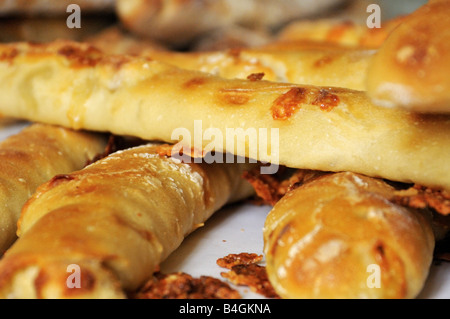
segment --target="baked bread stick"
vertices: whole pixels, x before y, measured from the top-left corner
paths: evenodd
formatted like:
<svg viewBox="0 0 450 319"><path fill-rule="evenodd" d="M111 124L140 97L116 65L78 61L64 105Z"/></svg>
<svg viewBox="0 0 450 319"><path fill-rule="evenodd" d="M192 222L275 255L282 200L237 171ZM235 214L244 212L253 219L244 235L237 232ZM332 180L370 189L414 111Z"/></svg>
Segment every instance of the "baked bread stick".
<svg viewBox="0 0 450 319"><path fill-rule="evenodd" d="M73 131L62 127L40 124L31 124L18 133L0 142L0 250L1 254L16 240L16 224L19 218L22 207L39 185L49 180L55 175L68 173L82 168L97 155L104 151L106 144L106 140L103 136L92 133Z"/></svg>
<svg viewBox="0 0 450 319"><path fill-rule="evenodd" d="M66 0L60 0L56 1L50 0L0 0L0 17L3 16L67 16L67 7L75 2ZM93 13L104 12L112 13L114 10L115 0L77 0L75 3L79 6L82 12L87 13Z"/></svg>
<svg viewBox="0 0 450 319"><path fill-rule="evenodd" d="M0 297L8 298L125 298L127 293L135 291L150 278L161 262L178 247L186 236L204 223L216 211L226 204L244 199L253 194L253 189L241 176L244 170L254 165L250 164L205 164L183 163L178 159L160 154L160 145L149 144L119 151L97 161L80 171L57 176L41 186L24 207L19 223L19 238L0 261ZM67 270L70 265L78 265L80 272L80 288L67 286L67 279L72 273Z"/></svg>
<svg viewBox="0 0 450 319"><path fill-rule="evenodd" d="M356 90L364 90L366 86L366 76L367 68L374 53L374 50L354 49L332 46L320 46L306 43L301 46L290 47L286 46L279 47L275 45L265 48L250 48L208 51L204 52L181 52L159 49L155 45L143 43L116 28L112 28L103 33L91 38L88 42L105 53L112 54L139 55L170 64L179 68L210 73L222 77L232 79L236 78L245 79L259 74L264 80L324 86L339 86Z"/></svg>
<svg viewBox="0 0 450 319"><path fill-rule="evenodd" d="M367 298L414 298L419 294L427 278L432 259L435 241L430 217L425 213L390 202L395 190L383 181L358 174L344 172L324 175L289 192L277 202L267 217L263 230L266 267L269 279L279 295L284 298L346 299Z"/></svg>
<svg viewBox="0 0 450 319"><path fill-rule="evenodd" d="M155 140L195 147L194 133L200 131L197 149L213 149L220 152L257 160L263 163L274 163L288 167L324 171L350 171L370 176L442 189L450 189L450 116L423 116L400 109L381 108L373 104L364 92L335 87L324 87L259 80L227 79L204 72L182 69L144 57L107 55L89 45L69 42L54 42L49 45L32 45L24 43L0 46L0 100L0 113L7 116L95 131L104 131L119 135L130 135L146 140ZM204 136L207 128L221 133L214 142ZM233 136L226 138L227 129L234 128ZM244 131L238 142L236 128ZM245 137L245 145L254 147L240 147Z"/></svg>

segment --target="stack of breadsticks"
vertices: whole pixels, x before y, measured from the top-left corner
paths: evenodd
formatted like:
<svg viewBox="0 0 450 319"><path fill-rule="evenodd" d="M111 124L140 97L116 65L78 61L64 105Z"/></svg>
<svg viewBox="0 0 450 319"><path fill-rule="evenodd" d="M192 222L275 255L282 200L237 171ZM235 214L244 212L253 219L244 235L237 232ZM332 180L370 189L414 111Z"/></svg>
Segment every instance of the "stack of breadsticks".
<svg viewBox="0 0 450 319"><path fill-rule="evenodd" d="M24 41L0 44L0 114L5 117L30 121L34 125L0 144L0 155L6 159L0 182L5 209L0 212L1 246L6 252L0 260L0 297L5 298L124 298L144 285L163 262L186 237L223 206L255 195L273 207L262 230L267 273L271 283L281 298L414 298L420 293L428 276L436 242L445 237L447 228L434 219L450 215L450 105L446 70L450 64L448 45L450 5L445 1L431 1L412 13L389 22L375 33L362 25L322 20L316 32L297 31L314 28L314 20L294 22L261 45L199 52L175 50L205 33L237 26L259 31L284 25L294 17L303 17L314 10L303 1L263 1L267 4L259 7L255 1L203 1L204 8L198 1L117 1L117 12L121 23L78 41L62 39L37 44ZM278 137L247 134L243 141L247 147L238 147L235 139L202 139L199 145L194 137L197 122L224 134L229 128L276 132ZM205 156L215 153L247 159L246 163L210 163ZM290 175L257 173L267 164L286 168ZM68 270L75 266L81 270L81 282L68 282ZM316 11L341 1L316 1ZM107 135L128 140L119 148ZM182 157L174 156L173 147L181 145ZM201 19L187 14L205 10ZM252 152L251 144L268 151ZM173 134L181 128L191 136ZM138 146L128 142L129 137L138 139ZM188 160L198 156L204 161Z"/></svg>

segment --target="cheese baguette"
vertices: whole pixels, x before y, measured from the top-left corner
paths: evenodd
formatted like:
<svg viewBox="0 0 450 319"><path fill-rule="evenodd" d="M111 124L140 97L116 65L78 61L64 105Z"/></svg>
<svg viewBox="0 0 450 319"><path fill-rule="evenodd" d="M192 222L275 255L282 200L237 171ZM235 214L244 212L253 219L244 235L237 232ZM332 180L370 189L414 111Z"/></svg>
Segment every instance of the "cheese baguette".
<svg viewBox="0 0 450 319"><path fill-rule="evenodd" d="M244 170L253 164L188 164L174 158L160 155L159 145L143 145L114 153L88 166L82 170L65 175L59 175L41 186L25 206L19 222L19 238L0 261L0 297L5 298L125 298L127 292L133 292L149 279L162 261L177 248L186 236L204 223L212 214L226 204L243 199L253 194L253 189L241 176ZM71 273L67 270L69 266L79 267L81 272L79 288L68 286L67 280Z"/></svg>
<svg viewBox="0 0 450 319"><path fill-rule="evenodd" d="M334 87L322 87L257 80L227 79L202 72L181 69L161 62L142 57L107 55L88 45L68 42L55 42L49 45L32 45L24 43L0 46L0 56L4 57L0 65L0 113L8 116L96 131L107 131L119 135L131 135L147 140L159 140L171 143L180 142L188 147L218 151L289 167L325 171L348 171L431 187L450 189L450 116L423 116L403 110L382 108L373 105L364 92Z"/></svg>
<svg viewBox="0 0 450 319"><path fill-rule="evenodd" d="M197 37L220 28L236 25L241 25L256 29L277 27L290 20L311 15L329 8L342 2L341 0L317 0L313 1L297 0L205 0L201 1L191 0L180 1L174 0L161 1L157 0L117 0L117 14L124 25L132 32L176 46L182 46L187 44Z"/></svg>
<svg viewBox="0 0 450 319"><path fill-rule="evenodd" d="M450 2L437 0L427 3L405 18L404 22L395 29L376 54L369 67L367 75L367 91L372 100L378 105L386 107L401 107L415 112L432 113L450 113L450 78L447 73L450 68Z"/></svg>
<svg viewBox="0 0 450 319"><path fill-rule="evenodd" d="M16 224L19 218L22 207L39 185L47 181L57 174L63 174L80 169L96 156L104 151L106 144L106 139L99 135L83 132L76 132L65 128L41 124L31 124L18 133L0 142L0 250L1 254L16 240Z"/></svg>
<svg viewBox="0 0 450 319"><path fill-rule="evenodd" d="M392 187L383 181L348 172L325 175L303 185L288 193L276 204L268 215L263 229L264 239L264 252L267 263L266 267L269 279L279 295L285 298L335 298L339 299L372 298L414 298L419 294L427 278L432 259L435 240L429 216L424 213L403 207L389 201L394 192Z"/></svg>

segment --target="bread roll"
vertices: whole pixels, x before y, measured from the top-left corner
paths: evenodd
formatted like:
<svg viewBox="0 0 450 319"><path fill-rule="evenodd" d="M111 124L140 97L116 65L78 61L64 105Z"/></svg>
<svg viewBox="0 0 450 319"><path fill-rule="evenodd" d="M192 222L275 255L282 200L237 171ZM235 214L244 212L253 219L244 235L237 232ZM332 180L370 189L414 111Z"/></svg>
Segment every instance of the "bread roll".
<svg viewBox="0 0 450 319"><path fill-rule="evenodd" d="M106 55L90 46L67 42L55 42L49 45L14 44L0 46L0 54L3 58L0 64L0 113L8 116L96 131L106 131L119 135L131 135L147 140L158 140L199 149L211 149L274 164L297 168L324 171L347 171L430 187L450 189L450 116L423 116L403 110L382 108L372 104L364 92L334 87L323 87L258 80L227 79L202 72L180 69L161 62L142 57Z"/></svg>
<svg viewBox="0 0 450 319"><path fill-rule="evenodd" d="M149 279L162 261L177 248L186 236L204 223L212 214L226 204L243 199L253 194L252 188L240 175L252 164L186 164L175 158L159 155L158 145L143 145L114 153L76 172L57 176L41 186L25 206L19 222L19 238L0 261L0 298L125 298L128 292L133 292ZM80 269L80 287L67 285L72 269L68 266Z"/></svg>
<svg viewBox="0 0 450 319"><path fill-rule="evenodd" d="M297 0L207 0L201 1L189 0L185 1L169 0L164 1L156 0L117 0L117 13L120 19L127 28L135 33L176 46L182 46L187 44L197 37L217 29L237 25L241 25L256 29L261 28L276 27L295 18L305 17L325 10L342 2L341 0L317 0L313 1Z"/></svg>
<svg viewBox="0 0 450 319"><path fill-rule="evenodd" d="M0 252L2 253L16 240L16 224L19 218L22 207L39 185L47 181L57 174L65 174L82 168L98 154L103 152L106 144L106 139L102 136L91 133L73 131L65 128L41 124L32 124L16 134L9 137L0 143L0 239Z"/></svg>
<svg viewBox="0 0 450 319"><path fill-rule="evenodd" d="M421 113L450 113L450 78L447 73L450 68L450 1L431 1L406 17L402 24L392 32L390 36L381 47L370 64L367 76L367 92L375 104L386 107L398 107Z"/></svg>
<svg viewBox="0 0 450 319"><path fill-rule="evenodd" d="M269 214L263 229L264 239L264 252L267 263L266 267L269 279L279 295L284 298L325 298L329 299L384 298L414 298L419 294L426 280L432 259L435 240L429 216L390 202L389 198L393 197L393 188L383 181L348 172L324 175L288 193L277 203Z"/></svg>

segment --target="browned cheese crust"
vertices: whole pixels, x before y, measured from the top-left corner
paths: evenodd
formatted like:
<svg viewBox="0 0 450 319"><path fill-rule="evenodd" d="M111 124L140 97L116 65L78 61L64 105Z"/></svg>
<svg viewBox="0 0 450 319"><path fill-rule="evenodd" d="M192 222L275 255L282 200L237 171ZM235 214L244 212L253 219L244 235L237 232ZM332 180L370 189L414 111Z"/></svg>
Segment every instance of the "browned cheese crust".
<svg viewBox="0 0 450 319"><path fill-rule="evenodd" d="M218 29L238 25L245 26L253 29L277 27L290 20L311 15L324 10L342 2L341 0L318 0L314 1L294 0L249 0L245 1L237 0L168 0L164 1L158 0L117 0L117 12L120 19L127 28L138 34L167 43L174 46L180 46L188 44L197 37Z"/></svg>

